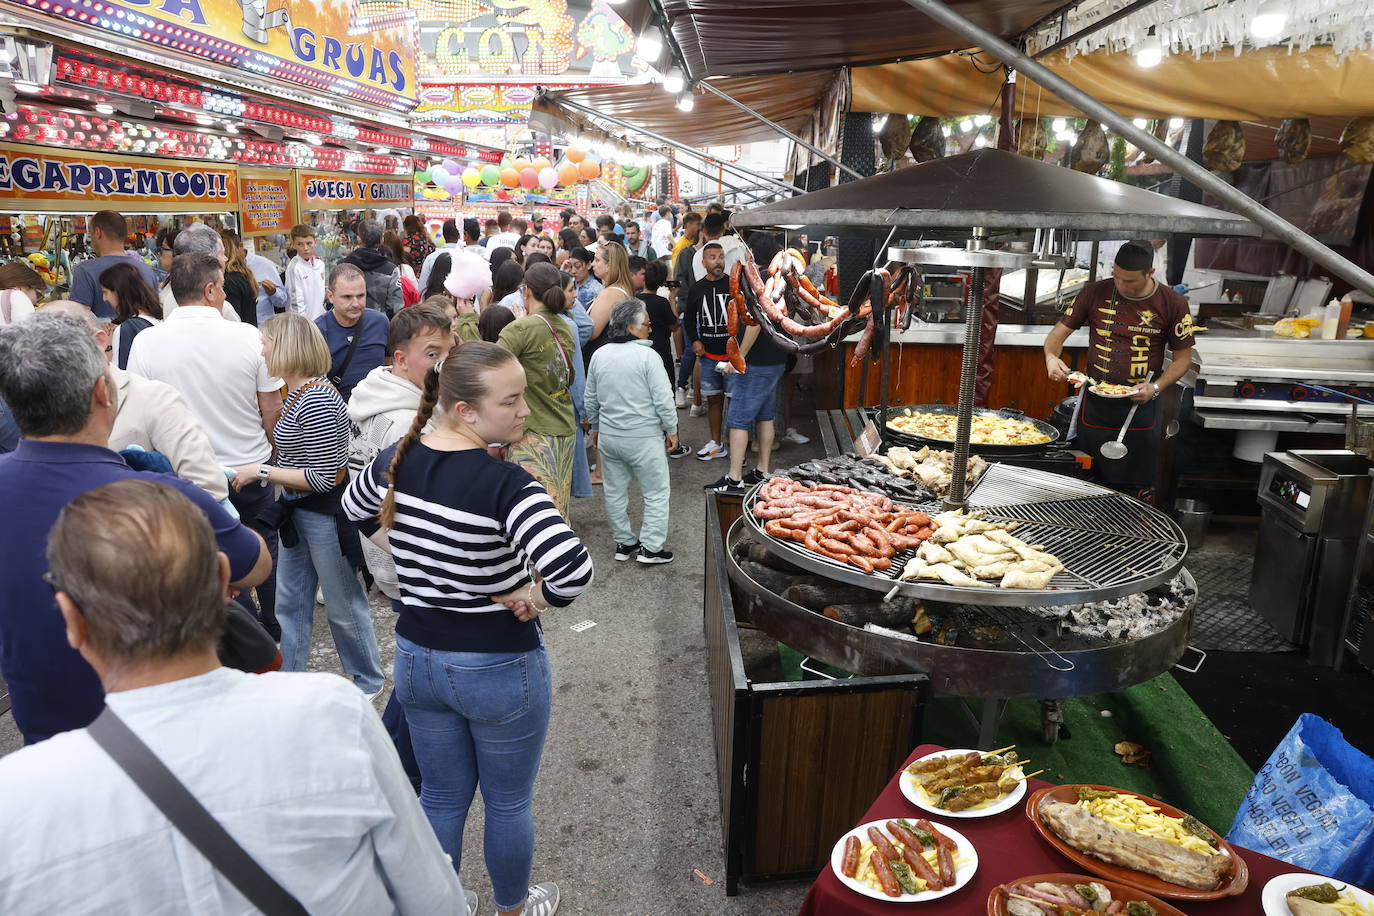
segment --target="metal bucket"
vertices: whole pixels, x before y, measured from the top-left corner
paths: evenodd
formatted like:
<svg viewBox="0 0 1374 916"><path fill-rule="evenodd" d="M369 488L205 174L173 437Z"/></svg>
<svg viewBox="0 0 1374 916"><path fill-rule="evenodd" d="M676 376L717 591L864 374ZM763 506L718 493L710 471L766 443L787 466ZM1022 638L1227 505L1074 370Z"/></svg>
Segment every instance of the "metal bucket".
<svg viewBox="0 0 1374 916"><path fill-rule="evenodd" d="M1212 510L1205 502L1193 499L1180 499L1175 502L1175 514L1177 521L1185 536L1190 551L1199 550L1204 544L1207 531L1212 515Z"/></svg>

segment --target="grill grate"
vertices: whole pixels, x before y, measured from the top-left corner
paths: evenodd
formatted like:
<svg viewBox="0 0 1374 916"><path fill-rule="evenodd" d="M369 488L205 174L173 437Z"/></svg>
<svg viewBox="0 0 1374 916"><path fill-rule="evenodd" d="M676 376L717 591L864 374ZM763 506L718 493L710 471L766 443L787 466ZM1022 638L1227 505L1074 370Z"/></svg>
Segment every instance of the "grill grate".
<svg viewBox="0 0 1374 916"><path fill-rule="evenodd" d="M756 540L800 566L843 581L883 591L896 587L900 593L930 600L977 605L1026 606L1088 603L1141 592L1167 581L1179 570L1187 551L1182 531L1166 516L1134 500L1100 486L1047 472L992 464L972 492L969 506L986 512L990 520L1019 522L1014 534L1023 541L1058 557L1065 567L1044 590L962 587L922 580L900 583L895 581L916 551L910 549L894 556L891 570L866 574L854 567L814 554L794 542L780 541L766 534L751 509L757 498L757 488L746 497L744 515ZM940 503L932 501L915 506L933 516L941 511Z"/></svg>

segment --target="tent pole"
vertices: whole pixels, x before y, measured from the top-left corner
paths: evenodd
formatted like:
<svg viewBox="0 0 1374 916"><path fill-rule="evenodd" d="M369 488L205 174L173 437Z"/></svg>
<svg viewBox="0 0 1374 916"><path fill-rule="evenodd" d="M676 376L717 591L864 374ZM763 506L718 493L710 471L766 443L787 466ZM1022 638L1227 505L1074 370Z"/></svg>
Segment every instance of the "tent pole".
<svg viewBox="0 0 1374 916"><path fill-rule="evenodd" d="M992 33L973 23L938 0L903 0L910 6L991 54L1089 116L1109 126L1139 149L1143 149L1186 179L1253 221L1308 258L1346 280L1363 292L1374 296L1374 276L1319 242L1287 221L1147 132L1136 127L1131 121Z"/></svg>
<svg viewBox="0 0 1374 916"><path fill-rule="evenodd" d="M803 189L789 183L732 163L726 163L672 139L616 117L585 106L561 96L550 96L554 103L606 121L628 130L634 131L683 152L694 156L703 161L731 171L757 181L763 181L797 193L805 193Z"/></svg>
<svg viewBox="0 0 1374 916"><path fill-rule="evenodd" d="M720 90L703 79L697 86L733 105L743 112L776 131L784 137L813 153L857 179L866 177L807 141Z"/></svg>

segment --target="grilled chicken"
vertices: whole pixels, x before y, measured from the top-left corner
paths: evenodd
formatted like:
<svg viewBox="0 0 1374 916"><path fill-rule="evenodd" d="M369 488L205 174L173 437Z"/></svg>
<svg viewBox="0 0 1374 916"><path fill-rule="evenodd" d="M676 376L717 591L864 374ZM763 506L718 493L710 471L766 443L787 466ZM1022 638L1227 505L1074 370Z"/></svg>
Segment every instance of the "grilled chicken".
<svg viewBox="0 0 1374 916"><path fill-rule="evenodd" d="M1181 886L1202 890L1215 890L1232 864L1228 855L1205 856L1159 839L1120 828L1075 805L1055 801L1047 797L1040 804L1039 813L1045 825L1072 847L1103 861L1142 872Z"/></svg>

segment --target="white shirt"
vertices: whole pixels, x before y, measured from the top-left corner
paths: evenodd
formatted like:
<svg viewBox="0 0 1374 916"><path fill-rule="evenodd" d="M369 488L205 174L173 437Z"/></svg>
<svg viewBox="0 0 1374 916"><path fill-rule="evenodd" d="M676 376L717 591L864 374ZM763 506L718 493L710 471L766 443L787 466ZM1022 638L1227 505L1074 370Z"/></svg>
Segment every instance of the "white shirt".
<svg viewBox="0 0 1374 916"><path fill-rule="evenodd" d="M497 248L502 247L506 247L513 250L518 243L521 237L519 234L512 232L502 232L492 237L487 247L489 251L493 251Z"/></svg>
<svg viewBox="0 0 1374 916"><path fill-rule="evenodd" d="M662 256L671 253L673 231L671 219L660 217L652 225L650 235L651 243L656 252Z"/></svg>
<svg viewBox="0 0 1374 916"><path fill-rule="evenodd" d="M302 315L312 322L325 314L325 268L323 259L317 257L307 261L300 256L291 259L286 269L285 285L289 296L288 310Z"/></svg>
<svg viewBox="0 0 1374 916"><path fill-rule="evenodd" d="M257 394L279 390L283 382L270 376L263 357L260 332L250 324L224 322L213 308L185 304L160 325L146 329L134 339L127 370L171 385L188 403L208 437L220 465L232 467L269 461L271 451L257 402Z"/></svg>
<svg viewBox="0 0 1374 916"><path fill-rule="evenodd" d="M162 286L159 292L159 299L163 312L163 321L167 319L178 306L169 284ZM221 308L222 318L237 323L241 323L241 319L234 307L226 299Z"/></svg>
<svg viewBox="0 0 1374 916"><path fill-rule="evenodd" d="M34 304L27 294L18 289L0 290L0 327L10 324L16 324L29 318L35 310Z"/></svg>
<svg viewBox="0 0 1374 916"><path fill-rule="evenodd" d="M464 250L477 254L485 260L489 261L491 252L485 247L479 244L465 246Z"/></svg>
<svg viewBox="0 0 1374 916"><path fill-rule="evenodd" d="M425 817L377 714L358 689L337 676L317 673L248 674L221 667L201 676L108 695L107 703L242 846L312 914L429 914L462 912L462 888ZM23 831L23 842L9 842L0 861L0 911L9 916L110 913L239 915L259 912L168 821L83 728L19 750L0 760L0 822Z"/></svg>
<svg viewBox="0 0 1374 916"><path fill-rule="evenodd" d="M726 235L712 241L721 245L725 256L725 271L728 276L736 263L745 257L746 249L744 244L737 236ZM698 278L704 277L706 273L703 261L703 248L697 248L695 252L693 263L693 275Z"/></svg>
<svg viewBox="0 0 1374 916"><path fill-rule="evenodd" d="M452 257L452 252L462 247L462 242L446 243L427 255L424 261L417 282L422 294L427 284L435 262L440 254L447 253ZM485 250L478 246L472 246L479 250L485 254Z"/></svg>
<svg viewBox="0 0 1374 916"><path fill-rule="evenodd" d="M116 382L118 392L117 411L108 446L116 452L135 444L146 451L160 452L169 460L176 475L191 481L221 502L229 497L227 478L201 425L184 400L169 384L141 377L111 365L110 370Z"/></svg>
<svg viewBox="0 0 1374 916"><path fill-rule="evenodd" d="M274 315L277 309L285 310L289 301L289 297L282 281L278 265L264 256L254 253L248 253L245 258L246 264L253 273L258 284L256 313L259 326ZM277 287L276 292L270 296L261 287L262 281L270 281Z"/></svg>

